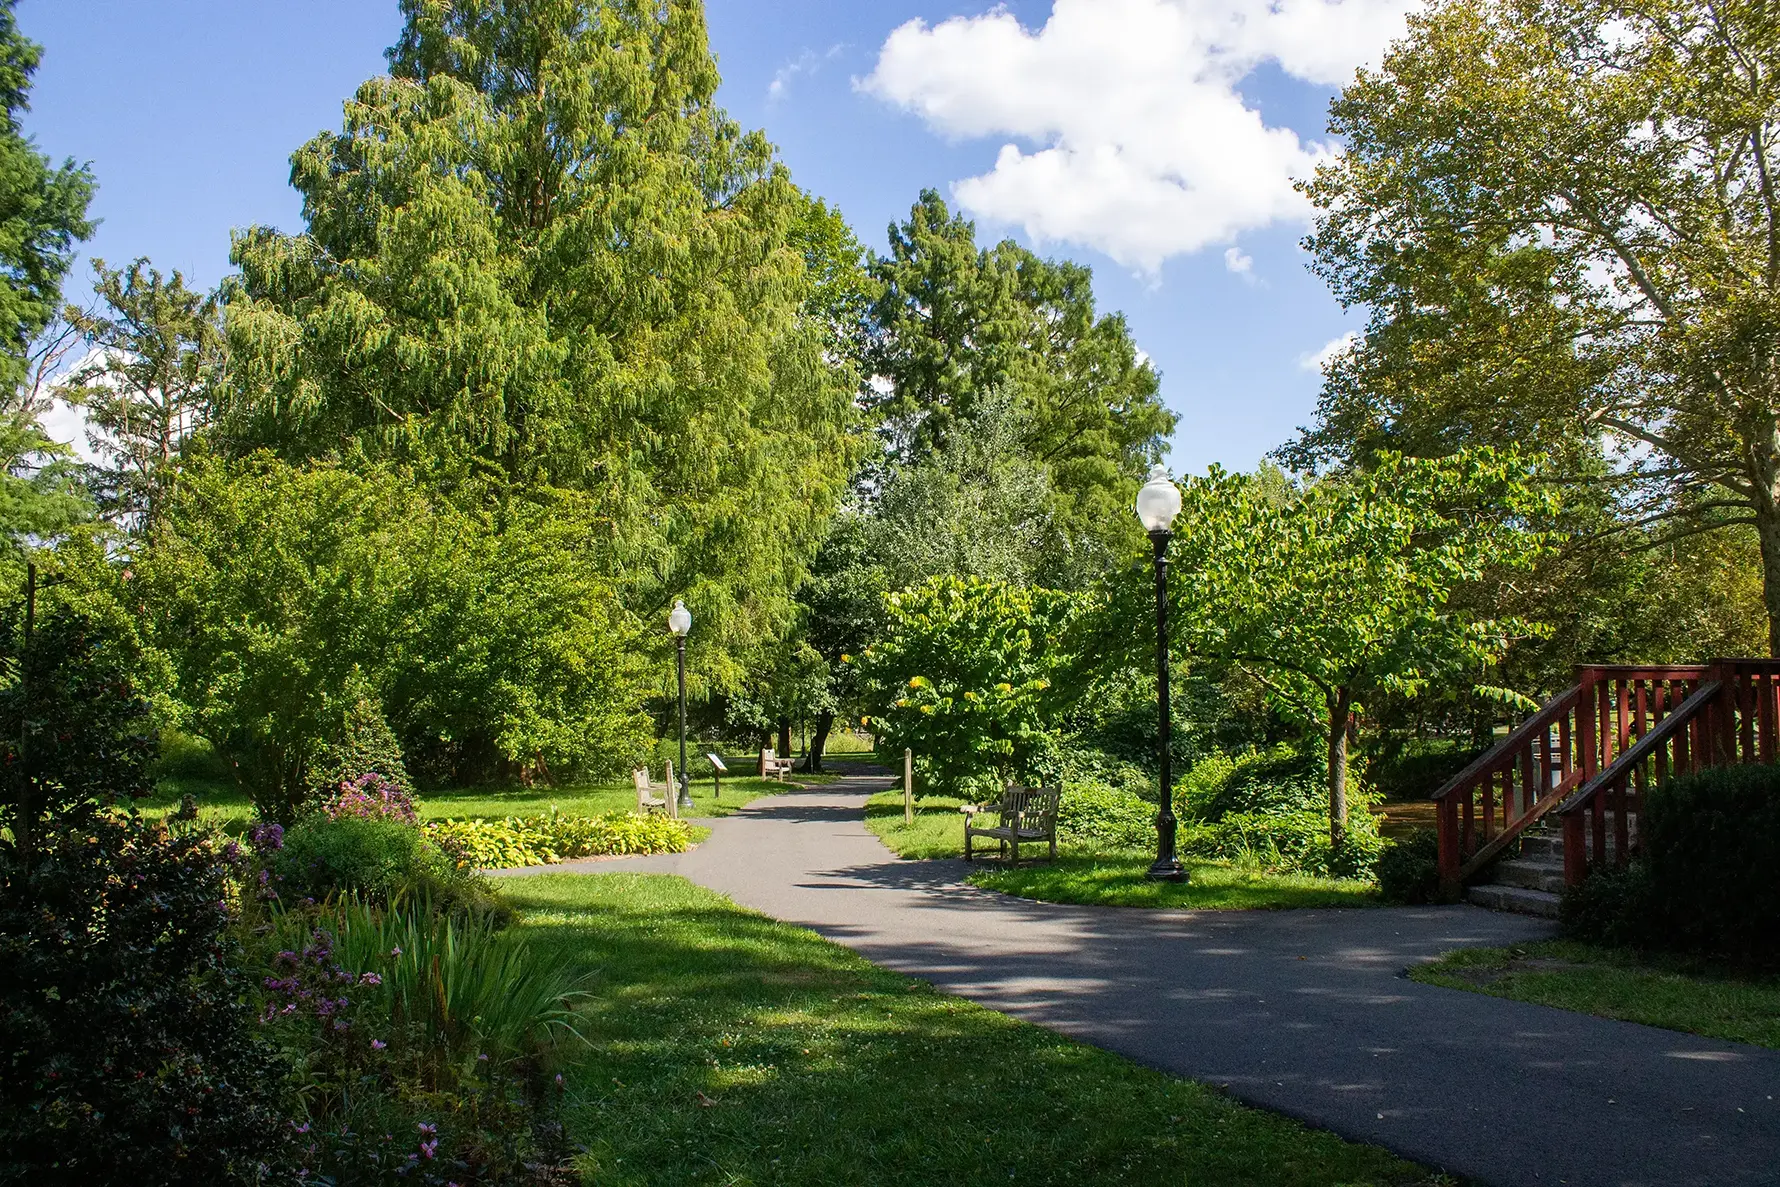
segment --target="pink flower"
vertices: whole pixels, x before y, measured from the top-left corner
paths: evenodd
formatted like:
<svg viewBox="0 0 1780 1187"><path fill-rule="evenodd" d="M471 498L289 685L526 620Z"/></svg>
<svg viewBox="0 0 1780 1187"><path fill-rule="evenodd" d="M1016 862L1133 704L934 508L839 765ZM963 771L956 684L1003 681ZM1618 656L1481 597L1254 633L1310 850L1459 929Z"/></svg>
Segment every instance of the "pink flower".
<svg viewBox="0 0 1780 1187"><path fill-rule="evenodd" d="M384 1050L387 1046L387 1044L381 1040L373 1039L370 1045L373 1050Z"/></svg>

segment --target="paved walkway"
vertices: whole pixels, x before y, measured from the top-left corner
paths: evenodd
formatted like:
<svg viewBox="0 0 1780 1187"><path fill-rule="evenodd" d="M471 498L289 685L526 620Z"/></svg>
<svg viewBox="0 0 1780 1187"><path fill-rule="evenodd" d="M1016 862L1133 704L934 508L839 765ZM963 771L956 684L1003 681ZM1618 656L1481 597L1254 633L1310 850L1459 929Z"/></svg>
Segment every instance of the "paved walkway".
<svg viewBox="0 0 1780 1187"><path fill-rule="evenodd" d="M761 799L713 825L713 837L689 854L546 867L533 872L657 871L679 874L776 918L804 925L884 966L927 979L951 992L1179 1075L1227 1087L1231 1095L1484 1183L1597 1185L1780 1184L1780 1053L1414 983L1400 975L1407 966L1459 946L1515 943L1548 936L1549 924L1465 906L1341 911L1185 912L1058 906L1009 898L965 886L963 862L897 860L862 824L862 801L889 780L859 775L830 786Z"/></svg>

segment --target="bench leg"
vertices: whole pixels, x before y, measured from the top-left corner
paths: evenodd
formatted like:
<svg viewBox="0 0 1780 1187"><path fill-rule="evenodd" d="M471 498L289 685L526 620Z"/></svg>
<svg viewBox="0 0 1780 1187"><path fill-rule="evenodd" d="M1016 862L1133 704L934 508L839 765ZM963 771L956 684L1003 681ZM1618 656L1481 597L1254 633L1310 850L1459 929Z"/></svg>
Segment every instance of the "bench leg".
<svg viewBox="0 0 1780 1187"><path fill-rule="evenodd" d="M1012 841L1012 856L1011 865L1017 868L1019 861L1019 857L1018 848L1019 844L1017 836Z"/></svg>
<svg viewBox="0 0 1780 1187"><path fill-rule="evenodd" d="M1050 837L1050 860L1054 863L1057 858L1057 840L1054 830Z"/></svg>
<svg viewBox="0 0 1780 1187"><path fill-rule="evenodd" d="M965 832L964 843L964 859L968 862L972 861L972 833L967 825Z"/></svg>

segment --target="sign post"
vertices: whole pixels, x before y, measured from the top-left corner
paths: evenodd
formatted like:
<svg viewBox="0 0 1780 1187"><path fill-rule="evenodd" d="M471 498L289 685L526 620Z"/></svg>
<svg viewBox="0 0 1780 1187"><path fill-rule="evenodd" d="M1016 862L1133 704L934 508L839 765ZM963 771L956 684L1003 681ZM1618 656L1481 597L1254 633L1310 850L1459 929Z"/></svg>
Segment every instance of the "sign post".
<svg viewBox="0 0 1780 1187"><path fill-rule="evenodd" d="M905 826L912 827L914 823L913 781L912 770L912 749L905 749L904 768L904 790Z"/></svg>
<svg viewBox="0 0 1780 1187"><path fill-rule="evenodd" d="M706 756L712 765L714 789L714 798L719 800L721 795L720 782L721 774L726 773L728 769L718 754L711 752L706 752Z"/></svg>

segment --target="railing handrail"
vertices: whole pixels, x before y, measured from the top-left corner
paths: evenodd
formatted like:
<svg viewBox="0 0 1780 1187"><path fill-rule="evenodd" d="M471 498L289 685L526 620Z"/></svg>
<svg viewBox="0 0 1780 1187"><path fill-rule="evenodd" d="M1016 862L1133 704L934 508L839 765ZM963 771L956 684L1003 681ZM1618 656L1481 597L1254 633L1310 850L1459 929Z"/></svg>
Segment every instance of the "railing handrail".
<svg viewBox="0 0 1780 1187"><path fill-rule="evenodd" d="M1647 759L1666 741L1695 718L1724 690L1723 681L1712 680L1704 683L1678 706L1647 731L1637 742L1617 756L1612 763L1574 793L1555 809L1555 814L1561 817L1579 811L1603 790L1621 779Z"/></svg>
<svg viewBox="0 0 1780 1187"><path fill-rule="evenodd" d="M1575 704L1583 689L1580 684L1553 696L1543 704L1535 714L1474 760L1428 798L1440 801L1454 792L1499 769L1494 764L1507 754L1518 761L1519 751L1527 740L1543 729L1547 729Z"/></svg>

